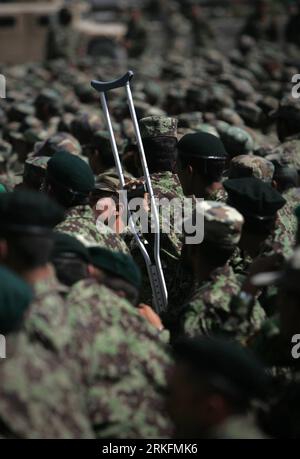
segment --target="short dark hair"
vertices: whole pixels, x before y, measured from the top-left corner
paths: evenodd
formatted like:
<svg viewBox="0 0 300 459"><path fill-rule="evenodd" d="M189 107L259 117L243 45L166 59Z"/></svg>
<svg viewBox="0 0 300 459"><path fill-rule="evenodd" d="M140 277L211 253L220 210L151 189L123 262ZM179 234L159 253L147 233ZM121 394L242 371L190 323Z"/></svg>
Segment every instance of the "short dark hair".
<svg viewBox="0 0 300 459"><path fill-rule="evenodd" d="M210 160L199 157L190 157L187 155L182 155L178 155L180 162L184 168L190 165L203 179L208 185L212 183L221 181L222 177L227 165L227 158L223 158Z"/></svg>
<svg viewBox="0 0 300 459"><path fill-rule="evenodd" d="M272 218L264 220L259 219L255 217L249 216L245 216L244 214L244 230L254 234L267 237L271 234L275 227L277 216L275 216Z"/></svg>
<svg viewBox="0 0 300 459"><path fill-rule="evenodd" d="M207 241L204 240L198 247L198 249L203 256L209 260L211 264L217 267L225 265L229 260L234 253L235 247L226 247L219 245L215 242Z"/></svg>
<svg viewBox="0 0 300 459"><path fill-rule="evenodd" d="M49 261L53 247L54 242L51 236L39 236L27 234L13 233L14 234L0 236L6 240L9 248L9 256L16 260L19 265L26 270L33 269L46 265Z"/></svg>
<svg viewBox="0 0 300 459"><path fill-rule="evenodd" d="M137 306L139 298L139 292L137 288L125 280L118 277L114 277L110 273L103 271L104 275L103 280L102 278L102 283L110 289L114 291L122 290L125 293L127 301L130 302L133 306Z"/></svg>
<svg viewBox="0 0 300 459"><path fill-rule="evenodd" d="M57 181L52 177L46 176L45 182L46 186L50 185L51 191L49 194L55 201L61 205L66 208L70 208L75 206L88 204L89 198L89 193L76 192L70 189Z"/></svg>
<svg viewBox="0 0 300 459"><path fill-rule="evenodd" d="M63 284L67 286L71 286L77 282L88 277L88 267L87 263L80 258L73 254L70 256L64 254L52 258L52 262L55 268L57 279Z"/></svg>
<svg viewBox="0 0 300 459"><path fill-rule="evenodd" d="M160 136L162 137L148 138L143 139L143 143L144 147L149 170L150 173L165 172L167 171L174 172L176 160L177 152L177 139L174 137L168 137Z"/></svg>

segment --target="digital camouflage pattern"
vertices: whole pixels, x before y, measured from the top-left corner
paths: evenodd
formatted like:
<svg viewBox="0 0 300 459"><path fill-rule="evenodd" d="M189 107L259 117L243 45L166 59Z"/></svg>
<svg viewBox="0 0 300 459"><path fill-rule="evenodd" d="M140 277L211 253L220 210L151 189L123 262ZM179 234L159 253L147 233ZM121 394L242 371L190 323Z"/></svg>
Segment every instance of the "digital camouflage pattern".
<svg viewBox="0 0 300 459"><path fill-rule="evenodd" d="M166 387L166 372L171 362L169 355L156 329L149 325L128 302L120 298L112 291L90 279L79 282L71 289L68 299L72 337L69 350L69 362L74 364L74 372L78 385L82 391L90 421L98 438L160 438L171 435L171 427L165 412L164 401L164 394Z"/></svg>
<svg viewBox="0 0 300 459"><path fill-rule="evenodd" d="M254 177L263 180L264 182L271 183L274 175L275 167L272 162L260 157L252 155L239 155L232 159L230 163L228 174L228 178L230 179L246 177Z"/></svg>
<svg viewBox="0 0 300 459"><path fill-rule="evenodd" d="M96 221L90 206L86 205L81 205L68 209L66 212L66 217L63 222L56 226L55 230L72 235L72 236L79 237L88 245L97 245L108 248L115 251L126 253L128 253L128 249L124 241L105 224L98 220L96 227Z"/></svg>
<svg viewBox="0 0 300 459"><path fill-rule="evenodd" d="M237 295L241 289L232 268L228 264L223 267L215 270L207 281L201 283L197 286L192 298L185 304L182 310L181 325L182 333L189 336L206 335L224 335L230 338L243 342L249 333L251 327L253 332L260 327L265 315L260 306L256 303L251 311L237 310L232 310L230 306L232 296Z"/></svg>
<svg viewBox="0 0 300 459"><path fill-rule="evenodd" d="M143 118L139 121L139 125L142 138L147 138L164 136L169 137L177 137L177 128L178 120L175 118L171 118L159 116L153 116L149 117Z"/></svg>
<svg viewBox="0 0 300 459"><path fill-rule="evenodd" d="M170 288L180 255L182 244L182 234L175 232L175 225L176 221L174 209L171 206L170 221L170 230L167 232L163 230L168 222L163 219L163 214L160 212L161 244L161 258L162 266L165 277L167 288ZM150 175L154 195L156 199L169 199L167 200L178 199L180 203L184 198L183 192L181 186L178 176L170 172L155 173ZM126 232L123 236L129 244L131 254L141 270L143 275L143 283L141 289L141 301L152 305L152 291L145 264L144 259L132 235L129 239ZM148 234L143 235L148 244L150 244L153 252L154 246L154 234ZM149 221L149 229L150 227L150 219Z"/></svg>
<svg viewBox="0 0 300 459"><path fill-rule="evenodd" d="M238 127L232 126L225 130L220 133L220 136L223 143L227 152L231 158L235 156L252 153L255 145L253 139L249 133L245 130Z"/></svg>
<svg viewBox="0 0 300 459"><path fill-rule="evenodd" d="M214 243L217 245L225 247L234 247L240 240L244 219L242 215L235 209L225 204L212 201L202 201L199 206L198 210L195 212L203 213L204 223L204 241L209 241Z"/></svg>
<svg viewBox="0 0 300 459"><path fill-rule="evenodd" d="M0 370L1 385L0 390L0 438L37 439L92 439L94 435L87 417L81 400L78 394L78 390L66 368L66 362L42 345L28 341L28 337L23 333L7 336L7 358L1 361Z"/></svg>
<svg viewBox="0 0 300 459"><path fill-rule="evenodd" d="M48 268L49 276L34 283L33 287L34 293L34 298L26 315L26 319L24 323L24 328L29 340L33 343L37 342L44 347L55 354L61 354L69 338L68 317L68 313L64 298L68 291L67 287L59 283L55 275L54 270L50 264Z"/></svg>

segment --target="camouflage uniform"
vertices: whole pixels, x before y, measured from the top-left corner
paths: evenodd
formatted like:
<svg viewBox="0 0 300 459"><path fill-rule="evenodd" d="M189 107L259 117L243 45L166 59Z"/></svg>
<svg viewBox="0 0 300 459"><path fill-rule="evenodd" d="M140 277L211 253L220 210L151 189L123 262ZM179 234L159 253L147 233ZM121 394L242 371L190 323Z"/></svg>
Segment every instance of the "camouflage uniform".
<svg viewBox="0 0 300 459"><path fill-rule="evenodd" d="M27 313L24 324L24 328L30 341L34 343L37 341L50 351L57 353L61 353L69 340L68 313L64 298L68 291L67 287L60 284L56 278L53 267L49 264L49 275L45 278L34 283L33 287L34 293L34 298Z"/></svg>
<svg viewBox="0 0 300 459"><path fill-rule="evenodd" d="M108 248L112 250L128 253L128 249L124 241L107 226L100 221L96 222L92 211L89 205L82 205L80 206L76 206L67 210L65 220L55 228L58 231L66 233L79 238L88 245L97 245Z"/></svg>
<svg viewBox="0 0 300 459"><path fill-rule="evenodd" d="M7 358L1 362L0 371L1 382L0 395L0 437L5 438L36 439L74 439L79 438L84 439L95 438L90 426L77 390L65 366L65 362L44 347L36 343L30 343L26 335L21 332L16 335L12 334L7 337Z"/></svg>
<svg viewBox="0 0 300 459"><path fill-rule="evenodd" d="M249 323L251 328L255 329L259 327L264 317L262 309L257 305L250 311L231 310L230 305L231 297L240 291L239 283L231 267L227 264L214 270L210 275L208 279L198 283L192 298L182 307L181 316L181 322L182 332L187 335L192 336L199 334L226 334L232 338L243 339L249 331ZM206 201L202 203L203 208L205 233L204 234L204 241L214 240L221 244L234 247L239 241L243 223L243 218L236 210L225 205L210 201Z"/></svg>
<svg viewBox="0 0 300 459"><path fill-rule="evenodd" d="M161 256L162 266L165 276L167 286L169 289L176 268L182 245L180 234L175 232L175 219L174 210L171 206L170 219L170 227L167 232L163 230L166 224L160 209L161 247ZM177 175L169 171L150 174L150 177L155 198L159 200L166 199L169 201L176 199L181 203L184 197L180 182ZM140 120L140 127L142 138L153 138L162 136L171 137L176 137L177 127L177 120L173 118L169 118L156 116L152 116ZM142 295L141 300L149 304L152 304L152 293L149 279L146 270L144 260L138 247L133 237L130 246L130 251L135 260L144 273L143 279L143 285L141 289ZM150 233L144 235L144 239L154 248L154 235ZM148 223L150 229L150 215Z"/></svg>
<svg viewBox="0 0 300 459"><path fill-rule="evenodd" d="M79 386L82 390L90 420L98 438L157 438L170 434L170 425L165 413L163 393L166 386L166 371L170 363L170 359L155 329L145 321L127 301L121 299L110 290L93 280L86 280L78 283L72 288L68 299L72 337L70 344L70 363L74 365L74 369Z"/></svg>

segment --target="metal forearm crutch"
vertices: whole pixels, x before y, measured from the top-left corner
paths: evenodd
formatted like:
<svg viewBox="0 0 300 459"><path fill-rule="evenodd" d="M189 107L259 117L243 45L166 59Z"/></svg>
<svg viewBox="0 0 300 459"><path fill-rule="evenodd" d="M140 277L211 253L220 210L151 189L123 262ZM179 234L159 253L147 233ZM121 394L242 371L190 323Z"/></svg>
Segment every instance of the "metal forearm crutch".
<svg viewBox="0 0 300 459"><path fill-rule="evenodd" d="M114 89L125 87L127 96L127 100L134 128L142 167L145 179L146 189L150 197L151 207L151 212L153 212L153 219L155 235L153 260L150 256L136 229L129 210L129 225L133 233L145 261L151 285L155 308L158 313L166 310L167 305L168 295L160 257L160 232L159 217L152 186L140 132L134 105L130 86L130 82L134 74L130 71L119 79L109 82L104 82L93 80L91 83L92 87L100 93L101 103L109 133L112 150L122 190L125 185L124 176L115 138L106 98L106 93Z"/></svg>

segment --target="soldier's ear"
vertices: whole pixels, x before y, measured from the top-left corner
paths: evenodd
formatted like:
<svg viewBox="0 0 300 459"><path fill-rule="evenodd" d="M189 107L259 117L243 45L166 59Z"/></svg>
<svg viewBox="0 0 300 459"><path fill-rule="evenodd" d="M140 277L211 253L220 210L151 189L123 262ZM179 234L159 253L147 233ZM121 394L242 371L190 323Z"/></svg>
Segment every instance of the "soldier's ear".
<svg viewBox="0 0 300 459"><path fill-rule="evenodd" d="M194 174L194 170L192 165L188 165L187 168L188 175L192 176Z"/></svg>

